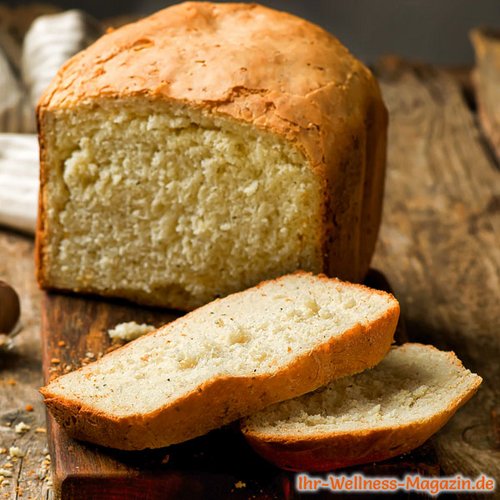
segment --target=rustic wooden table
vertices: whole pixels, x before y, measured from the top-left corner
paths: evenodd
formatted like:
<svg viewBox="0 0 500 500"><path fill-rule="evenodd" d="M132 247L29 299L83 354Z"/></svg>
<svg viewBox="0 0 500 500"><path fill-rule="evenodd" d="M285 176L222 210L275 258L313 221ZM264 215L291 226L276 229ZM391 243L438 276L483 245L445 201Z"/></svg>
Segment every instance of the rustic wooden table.
<svg viewBox="0 0 500 500"><path fill-rule="evenodd" d="M473 103L461 77L428 67L414 67L392 59L379 66L379 76L390 115L388 170L383 224L373 265L387 276L400 302L410 339L454 350L469 368L483 376L484 382L477 396L457 414L455 418L432 439L442 474L461 473L471 476L484 472L500 480L500 176L497 161L485 141L477 122ZM0 487L0 494L8 498L52 498L47 457L44 408L37 391L42 382L40 344L40 293L34 281L33 239L5 231L0 231L0 277L13 285L21 295L23 330L8 353L0 352L0 469L12 464L10 482ZM13 461L3 449L18 446L25 456ZM31 429L21 434L15 433L15 425L24 421Z"/></svg>

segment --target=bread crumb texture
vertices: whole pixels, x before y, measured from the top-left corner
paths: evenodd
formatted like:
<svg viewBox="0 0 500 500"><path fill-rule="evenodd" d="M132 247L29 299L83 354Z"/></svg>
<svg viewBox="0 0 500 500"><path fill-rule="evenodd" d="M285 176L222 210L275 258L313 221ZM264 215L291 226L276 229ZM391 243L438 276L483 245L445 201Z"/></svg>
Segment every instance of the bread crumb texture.
<svg viewBox="0 0 500 500"><path fill-rule="evenodd" d="M142 413L146 415L197 390L202 390L206 382L228 377L251 377L275 373L323 345L328 345L335 339L361 324L367 326L398 306L392 295L337 281L301 273L287 276L213 302L103 357L98 361L54 380L45 389L52 399L60 396L67 401L74 401L118 418Z"/></svg>
<svg viewBox="0 0 500 500"><path fill-rule="evenodd" d="M479 384L481 378L467 370L452 354L418 344L408 344L394 349L376 366L361 373L334 381L328 385L306 395L274 405L246 419L243 424L246 431L256 436L293 436L304 438L331 434L370 431L425 421L444 411L455 399L459 400Z"/></svg>
<svg viewBox="0 0 500 500"><path fill-rule="evenodd" d="M122 340L128 342L136 339L142 336L155 330L156 329L154 326L146 324L139 324L133 321L118 324L112 329L108 330L108 334L112 340Z"/></svg>
<svg viewBox="0 0 500 500"><path fill-rule="evenodd" d="M46 254L50 281L59 288L87 289L120 295L121 291L150 296L150 301L161 303L176 301L171 295L183 297L191 306L203 304L216 297L246 288L266 278L281 275L299 268L317 272L321 271L321 185L301 154L290 145L266 133L222 119L206 119L202 114L179 107L170 107L130 100L124 102L106 101L76 110L58 112L48 141L52 159L46 198L49 239Z"/></svg>
<svg viewBox="0 0 500 500"><path fill-rule="evenodd" d="M31 429L31 426L23 422L19 422L19 423L15 425L15 432L18 434L23 434Z"/></svg>
<svg viewBox="0 0 500 500"><path fill-rule="evenodd" d="M19 447L15 446L11 446L9 449L9 456L13 458L21 458L25 456L25 454Z"/></svg>

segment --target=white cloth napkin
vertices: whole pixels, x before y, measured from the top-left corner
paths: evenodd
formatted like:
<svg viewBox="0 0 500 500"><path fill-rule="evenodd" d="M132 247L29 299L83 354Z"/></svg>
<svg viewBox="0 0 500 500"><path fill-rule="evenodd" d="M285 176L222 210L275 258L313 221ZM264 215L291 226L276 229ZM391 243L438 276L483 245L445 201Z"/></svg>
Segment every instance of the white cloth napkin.
<svg viewBox="0 0 500 500"><path fill-rule="evenodd" d="M36 221L38 189L39 162L35 120L35 106L40 96L65 61L78 52L86 47L102 34L104 30L100 23L83 12L76 10L55 14L39 16L34 20L26 34L21 47L17 51L15 38L9 35L10 29L9 22L14 22L14 16L9 16L6 8L0 10L0 225L6 225L25 232L34 233Z"/></svg>
<svg viewBox="0 0 500 500"><path fill-rule="evenodd" d="M34 233L36 223L38 192L38 171L39 161L37 136L33 134L0 134L0 224L9 226L28 233Z"/></svg>
<svg viewBox="0 0 500 500"><path fill-rule="evenodd" d="M22 80L28 89L32 105L35 107L41 95L56 74L61 65L72 56L88 46L103 33L103 29L97 21L79 10L71 10L59 14L42 16L34 21L24 39L22 52L21 65Z"/></svg>

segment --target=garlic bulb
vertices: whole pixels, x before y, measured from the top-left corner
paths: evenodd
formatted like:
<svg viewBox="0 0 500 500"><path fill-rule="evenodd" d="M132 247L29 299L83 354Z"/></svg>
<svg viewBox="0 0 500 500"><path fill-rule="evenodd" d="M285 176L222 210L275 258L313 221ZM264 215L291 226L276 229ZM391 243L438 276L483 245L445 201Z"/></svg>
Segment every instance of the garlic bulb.
<svg viewBox="0 0 500 500"><path fill-rule="evenodd" d="M0 349L7 347L8 348L13 337L19 332L20 326L20 302L19 297L14 288L5 282L0 280Z"/></svg>

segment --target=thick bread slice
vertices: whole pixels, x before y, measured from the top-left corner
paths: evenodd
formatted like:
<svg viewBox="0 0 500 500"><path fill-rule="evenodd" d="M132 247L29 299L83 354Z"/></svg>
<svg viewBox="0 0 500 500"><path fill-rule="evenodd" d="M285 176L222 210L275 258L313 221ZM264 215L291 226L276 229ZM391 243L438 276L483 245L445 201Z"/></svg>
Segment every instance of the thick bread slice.
<svg viewBox="0 0 500 500"><path fill-rule="evenodd" d="M390 294L308 273L297 273L262 283L255 287L213 302L105 356L98 361L54 380L41 390L47 406L56 419L73 437L120 449L138 449L162 447L196 437L238 418L251 414L273 403L309 392L336 378L361 371L378 363L390 348L399 313L399 304Z"/></svg>
<svg viewBox="0 0 500 500"><path fill-rule="evenodd" d="M419 344L406 344L392 349L382 362L372 369L356 375L337 380L316 391L298 398L280 403L243 420L242 431L253 448L265 458L283 468L292 470L323 471L386 459L409 451L419 446L442 427L463 404L477 391L482 379L465 368L452 352L442 352L433 347Z"/></svg>

